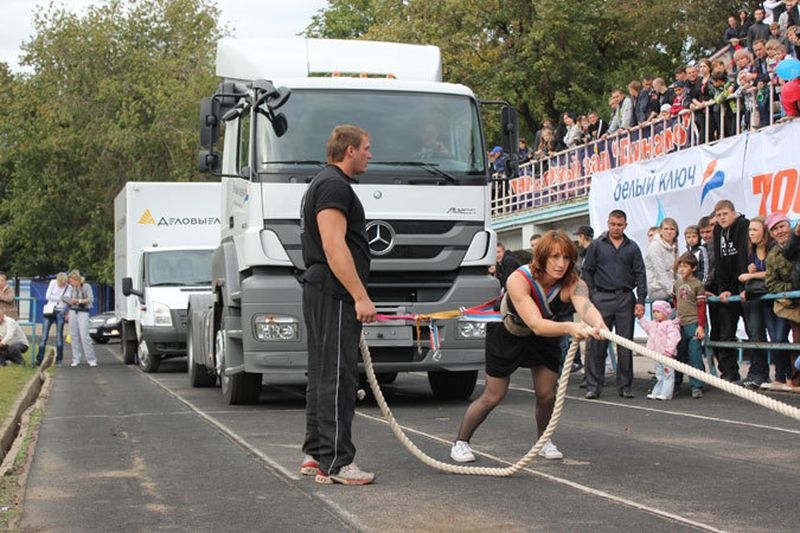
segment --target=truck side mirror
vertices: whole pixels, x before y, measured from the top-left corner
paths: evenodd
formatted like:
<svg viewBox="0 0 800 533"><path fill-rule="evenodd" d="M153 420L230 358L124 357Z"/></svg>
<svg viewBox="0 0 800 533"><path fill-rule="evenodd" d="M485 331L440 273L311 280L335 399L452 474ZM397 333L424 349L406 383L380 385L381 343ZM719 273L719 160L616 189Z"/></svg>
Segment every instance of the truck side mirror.
<svg viewBox="0 0 800 533"><path fill-rule="evenodd" d="M501 121L503 148L508 157L506 163L506 175L510 177L515 177L519 175L518 161L519 145L519 137L518 116L517 111L513 106L505 105L501 111Z"/></svg>
<svg viewBox="0 0 800 533"><path fill-rule="evenodd" d="M519 136L518 119L518 115L516 109L510 106L503 106L501 113L501 121L503 145L504 151L508 154L514 154L518 153Z"/></svg>
<svg viewBox="0 0 800 533"><path fill-rule="evenodd" d="M203 150L198 155L198 169L202 172L213 172L218 171L220 160L219 154L211 151Z"/></svg>
<svg viewBox="0 0 800 533"><path fill-rule="evenodd" d="M200 113L200 143L202 147L212 149L213 145L217 143L219 139L219 124L220 104L218 98L204 98L201 100Z"/></svg>
<svg viewBox="0 0 800 533"><path fill-rule="evenodd" d="M124 277L121 281L122 285L122 292L124 296L136 295L141 297L143 292L133 289L133 285L132 278L128 277Z"/></svg>

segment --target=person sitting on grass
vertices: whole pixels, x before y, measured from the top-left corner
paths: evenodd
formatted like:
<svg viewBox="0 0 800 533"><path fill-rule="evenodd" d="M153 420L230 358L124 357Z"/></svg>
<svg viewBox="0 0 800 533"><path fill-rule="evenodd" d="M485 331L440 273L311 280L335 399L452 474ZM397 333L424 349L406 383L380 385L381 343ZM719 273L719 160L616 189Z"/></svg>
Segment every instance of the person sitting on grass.
<svg viewBox="0 0 800 533"><path fill-rule="evenodd" d="M5 366L9 361L19 365L24 365L23 354L29 349L29 341L16 320L6 315L5 311L0 307L0 366Z"/></svg>

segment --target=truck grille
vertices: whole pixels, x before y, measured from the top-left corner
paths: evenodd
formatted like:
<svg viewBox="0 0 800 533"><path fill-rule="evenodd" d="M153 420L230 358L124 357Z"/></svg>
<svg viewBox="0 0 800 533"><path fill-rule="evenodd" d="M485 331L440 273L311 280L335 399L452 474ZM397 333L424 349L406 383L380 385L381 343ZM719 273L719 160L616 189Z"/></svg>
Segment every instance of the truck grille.
<svg viewBox="0 0 800 533"><path fill-rule="evenodd" d="M382 220L386 225L390 226L394 234L393 248L384 255L372 257L372 271L402 272L411 274L429 272L448 272L457 270L461 265L465 254L476 234L485 231L483 221L397 220ZM304 271L302 257L301 238L298 220L264 220L265 228L275 232L295 267Z"/></svg>

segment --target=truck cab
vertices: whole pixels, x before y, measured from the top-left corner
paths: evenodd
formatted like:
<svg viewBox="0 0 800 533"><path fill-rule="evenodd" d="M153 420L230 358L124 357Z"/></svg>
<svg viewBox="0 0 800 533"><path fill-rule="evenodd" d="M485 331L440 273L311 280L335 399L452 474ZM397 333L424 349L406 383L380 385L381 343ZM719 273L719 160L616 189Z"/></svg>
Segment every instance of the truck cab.
<svg viewBox="0 0 800 533"><path fill-rule="evenodd" d="M211 291L210 271L213 248L181 247L145 248L140 256L139 274L136 279L128 277L122 279L122 294L127 297L134 296L138 303L134 320L137 342L135 351L139 365L145 372L156 372L162 359L186 355L186 313L189 295L195 293L207 293ZM127 336L122 343L132 341Z"/></svg>
<svg viewBox="0 0 800 533"><path fill-rule="evenodd" d="M186 315L189 295L211 293L211 270L212 256L220 236L220 184L213 183L128 182L115 198L115 313L120 319L122 355L126 364L137 363L144 372L157 372L162 359L186 355Z"/></svg>
<svg viewBox="0 0 800 533"><path fill-rule="evenodd" d="M211 385L219 377L227 403L257 402L263 374L304 371L307 360L299 278L305 267L302 261L300 207L307 185L326 164L325 143L337 124L353 123L370 132L373 158L353 188L365 207L371 256L371 270L367 290L381 313L392 315L427 314L476 306L498 295L499 285L486 271L494 261L495 238L489 215L488 172L477 98L466 86L442 83L439 48L385 43L299 39L273 42L224 39L218 44L217 73L225 79L214 96L201 105L201 137L211 149L200 155L200 166L220 173L223 192L221 242L212 259L214 295L190 297L188 345L190 382L195 386ZM425 371L437 398L462 398L470 395L483 362L484 323L453 318L418 327L400 320L364 326L377 372L387 382L399 372ZM212 149L224 123L221 155Z"/></svg>

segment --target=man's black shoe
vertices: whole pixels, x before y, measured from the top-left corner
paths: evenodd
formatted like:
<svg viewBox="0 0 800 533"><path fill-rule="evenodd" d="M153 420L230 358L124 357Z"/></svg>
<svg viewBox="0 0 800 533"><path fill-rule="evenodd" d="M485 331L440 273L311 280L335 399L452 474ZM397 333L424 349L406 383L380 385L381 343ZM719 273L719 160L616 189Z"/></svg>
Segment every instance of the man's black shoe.
<svg viewBox="0 0 800 533"><path fill-rule="evenodd" d="M630 391L626 390L622 390L620 391L619 392L619 396L623 398L630 399L631 399L635 397Z"/></svg>

